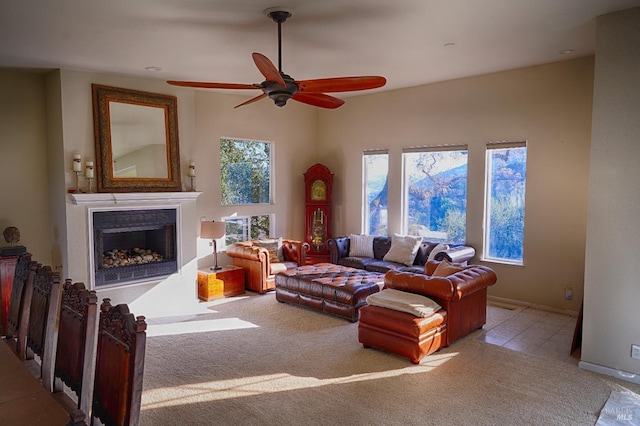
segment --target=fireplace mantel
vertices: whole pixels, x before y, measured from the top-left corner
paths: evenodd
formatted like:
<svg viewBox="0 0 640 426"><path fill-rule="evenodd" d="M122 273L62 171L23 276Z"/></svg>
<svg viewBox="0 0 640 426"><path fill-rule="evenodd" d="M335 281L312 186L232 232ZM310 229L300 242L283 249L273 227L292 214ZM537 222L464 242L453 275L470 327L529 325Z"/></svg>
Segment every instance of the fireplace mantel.
<svg viewBox="0 0 640 426"><path fill-rule="evenodd" d="M69 194L72 203L76 205L105 204L129 204L152 203L175 202L183 202L196 200L202 193L200 192L157 192L149 193L73 193Z"/></svg>

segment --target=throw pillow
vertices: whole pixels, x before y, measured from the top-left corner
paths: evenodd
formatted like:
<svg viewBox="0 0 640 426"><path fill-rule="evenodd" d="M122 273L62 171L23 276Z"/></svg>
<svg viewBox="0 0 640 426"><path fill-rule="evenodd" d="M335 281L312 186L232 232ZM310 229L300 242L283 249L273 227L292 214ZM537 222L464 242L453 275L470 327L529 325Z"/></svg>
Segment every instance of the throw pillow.
<svg viewBox="0 0 640 426"><path fill-rule="evenodd" d="M382 291L373 294L367 297L366 301L369 305L382 307L408 313L418 317L428 317L437 311L442 308L438 303L424 296L408 292L392 289L383 289Z"/></svg>
<svg viewBox="0 0 640 426"><path fill-rule="evenodd" d="M448 250L450 248L449 245L443 244L438 244L433 248L428 257L427 261L435 260L434 259L435 257L439 252Z"/></svg>
<svg viewBox="0 0 640 426"><path fill-rule="evenodd" d="M464 270L466 268L459 266L450 263L445 259L440 262L431 276L438 277L446 277L460 271Z"/></svg>
<svg viewBox="0 0 640 426"><path fill-rule="evenodd" d="M349 238L350 242L349 256L367 257L374 258L373 245L373 241L376 236L370 235L365 235L351 234Z"/></svg>
<svg viewBox="0 0 640 426"><path fill-rule="evenodd" d="M269 256L270 262L283 262L284 258L282 248L282 237L276 239L268 239L256 241L254 244L259 247L265 248L269 252Z"/></svg>
<svg viewBox="0 0 640 426"><path fill-rule="evenodd" d="M389 250L383 258L383 260L392 262L401 263L407 266L412 266L419 247L423 238L419 236L402 236L395 233L391 241L391 246Z"/></svg>

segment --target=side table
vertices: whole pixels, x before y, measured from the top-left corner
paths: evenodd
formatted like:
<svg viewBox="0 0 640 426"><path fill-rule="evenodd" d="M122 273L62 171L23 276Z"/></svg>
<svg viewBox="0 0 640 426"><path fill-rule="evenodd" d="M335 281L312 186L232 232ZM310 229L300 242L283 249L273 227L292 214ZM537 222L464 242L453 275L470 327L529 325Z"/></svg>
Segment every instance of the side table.
<svg viewBox="0 0 640 426"><path fill-rule="evenodd" d="M224 265L220 270L202 269L198 269L198 298L204 301L208 301L219 298L235 296L245 293L245 280L243 268L231 265Z"/></svg>

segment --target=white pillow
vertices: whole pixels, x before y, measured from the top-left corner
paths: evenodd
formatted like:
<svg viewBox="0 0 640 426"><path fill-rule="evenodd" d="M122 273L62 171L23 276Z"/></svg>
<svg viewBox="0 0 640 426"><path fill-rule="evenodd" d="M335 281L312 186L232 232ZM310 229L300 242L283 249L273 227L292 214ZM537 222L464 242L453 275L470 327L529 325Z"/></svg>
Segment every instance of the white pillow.
<svg viewBox="0 0 640 426"><path fill-rule="evenodd" d="M382 307L408 313L418 317L428 317L437 311L442 308L438 303L424 296L408 292L392 289L384 289L381 291L368 296L366 301L369 305Z"/></svg>
<svg viewBox="0 0 640 426"><path fill-rule="evenodd" d="M382 259L386 261L401 263L407 266L412 266L413 263L422 240L422 236L403 236L396 234L392 237L391 246L389 250Z"/></svg>
<svg viewBox="0 0 640 426"><path fill-rule="evenodd" d="M433 248L428 257L427 261L430 261L435 259L435 257L439 252L448 250L450 248L449 245L443 244L438 244Z"/></svg>
<svg viewBox="0 0 640 426"><path fill-rule="evenodd" d="M350 240L350 247L349 256L367 257L374 258L373 245L373 241L376 236L371 235L367 235L351 234L349 238Z"/></svg>

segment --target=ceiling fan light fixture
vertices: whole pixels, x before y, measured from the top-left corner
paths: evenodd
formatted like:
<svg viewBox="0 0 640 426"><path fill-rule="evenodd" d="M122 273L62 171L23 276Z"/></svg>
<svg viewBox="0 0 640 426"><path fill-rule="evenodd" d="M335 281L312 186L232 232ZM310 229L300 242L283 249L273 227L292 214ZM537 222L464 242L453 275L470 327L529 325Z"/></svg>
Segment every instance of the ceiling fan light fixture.
<svg viewBox="0 0 640 426"><path fill-rule="evenodd" d="M287 92L281 91L277 91L279 92L273 92L269 94L269 98L273 100L275 105L279 107L282 107L286 105L287 101L291 98L291 94Z"/></svg>

